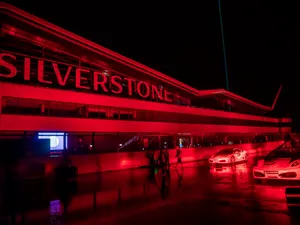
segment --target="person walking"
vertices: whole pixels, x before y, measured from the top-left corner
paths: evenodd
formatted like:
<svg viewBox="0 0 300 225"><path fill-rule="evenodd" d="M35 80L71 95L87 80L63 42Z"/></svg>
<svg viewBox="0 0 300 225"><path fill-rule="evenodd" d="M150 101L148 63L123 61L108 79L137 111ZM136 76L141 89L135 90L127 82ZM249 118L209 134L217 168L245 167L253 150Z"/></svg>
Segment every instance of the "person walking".
<svg viewBox="0 0 300 225"><path fill-rule="evenodd" d="M154 155L154 151L152 150L148 150L146 153L146 157L148 158L149 162L149 179L152 180L153 180L155 172L155 164Z"/></svg>
<svg viewBox="0 0 300 225"><path fill-rule="evenodd" d="M178 145L176 148L176 153L177 163L176 165L177 169L180 164L182 171L184 169L182 163L182 152L181 147L180 149Z"/></svg>
<svg viewBox="0 0 300 225"><path fill-rule="evenodd" d="M164 158L165 162L164 161L165 167L167 172L169 172L170 166L169 154L169 150L166 148L165 147L163 154L164 154Z"/></svg>

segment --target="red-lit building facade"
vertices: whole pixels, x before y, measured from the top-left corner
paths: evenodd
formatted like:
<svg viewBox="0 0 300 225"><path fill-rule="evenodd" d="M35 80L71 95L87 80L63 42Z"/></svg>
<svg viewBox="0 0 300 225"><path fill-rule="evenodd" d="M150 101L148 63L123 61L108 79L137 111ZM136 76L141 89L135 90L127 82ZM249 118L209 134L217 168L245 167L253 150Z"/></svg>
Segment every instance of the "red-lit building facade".
<svg viewBox="0 0 300 225"><path fill-rule="evenodd" d="M0 67L0 136L13 138L22 136L30 137L43 136L42 132L46 132L45 137L58 135L63 137L66 142L58 148L69 149L78 149L78 145L90 151L98 152L136 150L144 148L150 148L155 149L163 145L172 147L176 145L189 146L197 146L233 143L255 142L255 137L263 137L269 140L278 140L286 133L291 131L291 119L265 117L264 114L273 110L279 91L272 107L264 106L222 89L214 90L198 90L116 53L10 5L0 3L1 18ZM57 139L53 139L53 148L58 149Z"/></svg>

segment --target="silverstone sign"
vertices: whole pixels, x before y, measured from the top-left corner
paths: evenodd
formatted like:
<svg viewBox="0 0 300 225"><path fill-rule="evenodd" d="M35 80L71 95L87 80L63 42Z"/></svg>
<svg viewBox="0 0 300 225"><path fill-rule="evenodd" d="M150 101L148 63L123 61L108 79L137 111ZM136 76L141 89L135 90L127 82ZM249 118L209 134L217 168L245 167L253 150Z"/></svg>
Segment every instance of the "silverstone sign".
<svg viewBox="0 0 300 225"><path fill-rule="evenodd" d="M174 102L174 95L166 90L150 84L144 81L140 81L132 78L123 77L116 75L111 75L105 71L98 71L94 69L83 68L72 65L56 62L50 60L12 54L10 53L0 53L0 77L2 81L6 81L42 85L48 87L57 87L67 89L83 90L97 93L119 95L130 97L135 96L143 99L152 100L159 100L163 102L171 103Z"/></svg>

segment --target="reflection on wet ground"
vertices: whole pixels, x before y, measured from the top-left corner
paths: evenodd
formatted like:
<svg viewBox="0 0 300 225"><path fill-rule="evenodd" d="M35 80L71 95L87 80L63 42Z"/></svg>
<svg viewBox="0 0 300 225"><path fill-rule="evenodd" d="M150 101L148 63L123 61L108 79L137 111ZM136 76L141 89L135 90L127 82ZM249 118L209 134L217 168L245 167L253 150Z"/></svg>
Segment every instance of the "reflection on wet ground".
<svg viewBox="0 0 300 225"><path fill-rule="evenodd" d="M250 157L248 163L241 163L234 166L218 166L210 167L206 161L184 164L184 170L171 166L170 173L163 174L161 170L156 170L154 178L149 177L148 169L138 170L133 170L105 173L98 175L92 175L80 176L78 191L74 197L70 206L70 218L68 224L99 224L99 215L103 224L103 218L114 218L106 223L115 223L122 214L122 220L129 220L130 215L136 214L135 223L142 223L138 218L147 218L141 210L150 212L152 210L154 215L159 216L165 210L167 215L173 207L173 215L189 209L188 215L193 218L192 212L197 213L195 207L199 207L201 214L206 216L211 215L213 219L206 224L218 223L223 220L215 219L213 215L224 217L232 214L238 217L236 222L240 223L239 218L247 224L253 224L257 218L246 219L246 217L240 218L243 214L249 217L256 212L256 216L264 219L261 221L276 221L272 224L292 224L291 219L288 214L285 197L285 185L300 185L296 182L292 183L284 181L271 181L257 185L252 178L251 169L258 157ZM24 190L19 201L25 205L27 218L31 221L36 220L44 224L46 218L54 223L61 211L60 206L53 191L51 180L43 181L38 186L34 186L34 181L24 184ZM209 207L214 213L206 213ZM164 219L154 222L159 225ZM276 217L274 213L279 213Z"/></svg>

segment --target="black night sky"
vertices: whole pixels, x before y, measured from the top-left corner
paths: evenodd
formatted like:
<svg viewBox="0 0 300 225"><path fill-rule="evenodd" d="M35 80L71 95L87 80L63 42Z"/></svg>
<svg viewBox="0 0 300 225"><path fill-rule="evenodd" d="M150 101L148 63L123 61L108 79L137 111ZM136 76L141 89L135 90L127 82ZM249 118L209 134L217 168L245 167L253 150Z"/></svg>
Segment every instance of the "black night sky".
<svg viewBox="0 0 300 225"><path fill-rule="evenodd" d="M158 2L152 1L87 1L24 1L7 1L24 10L66 29L155 69L199 89L206 89L225 88L225 76L218 6L218 0L187 2L189 1L162 1ZM263 104L271 105L280 85L283 84L283 91L278 103L276 110L284 115L297 115L299 111L298 77L300 70L298 66L299 57L300 23L297 1L252 0L221 0L229 76L229 87L230 91Z"/></svg>

